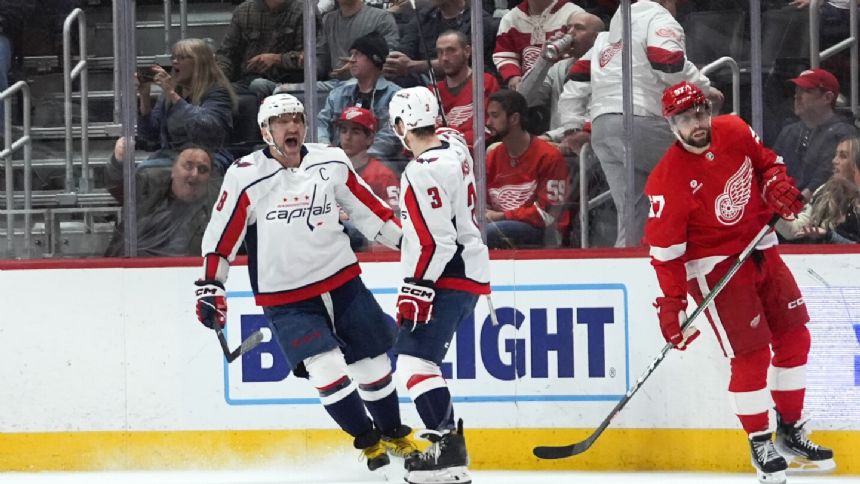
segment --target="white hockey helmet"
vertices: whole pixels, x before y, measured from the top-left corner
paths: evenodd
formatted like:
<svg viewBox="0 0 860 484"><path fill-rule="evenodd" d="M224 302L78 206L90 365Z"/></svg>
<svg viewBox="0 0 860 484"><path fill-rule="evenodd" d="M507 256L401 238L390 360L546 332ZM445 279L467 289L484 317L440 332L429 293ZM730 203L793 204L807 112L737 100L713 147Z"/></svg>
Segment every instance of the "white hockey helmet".
<svg viewBox="0 0 860 484"><path fill-rule="evenodd" d="M400 90L393 97L389 105L389 122L394 132L405 146L405 139L406 131L423 127L435 127L439 111L437 99L427 87L419 86ZM396 123L398 119L403 121L405 130L402 136L397 132Z"/></svg>
<svg viewBox="0 0 860 484"><path fill-rule="evenodd" d="M304 115L304 109L303 105L295 96L284 93L278 93L265 98L261 104L258 113L258 123L261 128L268 128L269 120L273 117L278 117L284 114L290 114L299 113Z"/></svg>

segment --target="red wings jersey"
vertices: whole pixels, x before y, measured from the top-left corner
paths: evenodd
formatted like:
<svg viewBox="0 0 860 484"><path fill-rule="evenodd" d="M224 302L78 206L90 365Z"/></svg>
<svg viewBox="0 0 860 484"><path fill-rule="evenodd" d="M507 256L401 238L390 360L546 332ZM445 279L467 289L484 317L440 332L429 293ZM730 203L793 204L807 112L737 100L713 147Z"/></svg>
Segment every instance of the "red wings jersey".
<svg viewBox="0 0 860 484"><path fill-rule="evenodd" d="M533 67L540 55L544 43L562 29L566 24L568 18L573 14L585 11L575 3L564 0L556 0L539 15L529 15L529 6L527 1L523 1L503 16L500 22L492 59L504 82L515 76L523 76Z"/></svg>
<svg viewBox="0 0 860 484"><path fill-rule="evenodd" d="M763 146L753 130L739 117L730 114L712 118L712 140L710 148L702 154L691 153L675 141L650 175L645 188L651 207L645 230L645 240L650 246L650 254L662 288L667 296L679 297L686 293L686 279L709 273L718 262L730 256L739 254L766 223L772 214L761 195L760 173L772 166L783 163L782 158ZM771 232L761 242L757 248L771 247L777 243L776 236Z"/></svg>
<svg viewBox="0 0 860 484"><path fill-rule="evenodd" d="M236 161L226 173L220 194L203 237L204 278L226 281L229 261L233 260L241 244L245 240L248 256L248 269L257 304L261 306L280 305L313 297L336 288L358 275L361 271L339 219L338 205L344 209L358 228L368 239L373 240L387 222L394 220L393 212L355 172L349 159L341 149L317 144L305 144L302 149L303 157L299 168L285 168L269 155L268 149L257 151Z"/></svg>
<svg viewBox="0 0 860 484"><path fill-rule="evenodd" d="M473 125L473 117L474 113L471 80L455 94L448 88L447 82L443 81L438 83L438 91L442 102L442 106L448 126L462 132L468 145L472 146L474 140ZM499 85L495 77L488 73L484 73L484 86L483 107L486 112L489 96L500 89Z"/></svg>
<svg viewBox="0 0 860 484"><path fill-rule="evenodd" d="M399 205L399 181L393 170L377 159L371 158L365 166L356 171L360 176L371 188L376 195L384 200L394 209Z"/></svg>
<svg viewBox="0 0 860 484"><path fill-rule="evenodd" d="M492 210L504 212L506 219L523 221L540 228L550 225L557 220L560 226L566 226L569 218L567 211L560 213L554 208L562 205L566 199L569 175L566 161L560 151L551 144L538 137L532 137L532 142L526 151L514 163L504 145L499 145L487 154L487 173L488 205Z"/></svg>
<svg viewBox="0 0 860 484"><path fill-rule="evenodd" d="M457 289L476 294L486 294L490 292L488 250L481 237L474 214L477 198L472 160L467 147L453 137L443 137L442 146L426 151L408 164L401 178L401 200L400 204L403 233L401 249L401 266L404 277L435 281L437 288Z"/></svg>

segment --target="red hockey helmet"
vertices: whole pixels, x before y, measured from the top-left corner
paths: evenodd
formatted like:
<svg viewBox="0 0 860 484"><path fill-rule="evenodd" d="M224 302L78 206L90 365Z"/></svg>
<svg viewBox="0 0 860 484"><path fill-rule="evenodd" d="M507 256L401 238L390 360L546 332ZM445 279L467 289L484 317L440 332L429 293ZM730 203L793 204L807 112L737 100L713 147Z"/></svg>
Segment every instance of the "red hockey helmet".
<svg viewBox="0 0 860 484"><path fill-rule="evenodd" d="M662 108L663 116L668 118L697 106L710 106L710 102L700 88L685 81L679 83L665 89L662 98Z"/></svg>

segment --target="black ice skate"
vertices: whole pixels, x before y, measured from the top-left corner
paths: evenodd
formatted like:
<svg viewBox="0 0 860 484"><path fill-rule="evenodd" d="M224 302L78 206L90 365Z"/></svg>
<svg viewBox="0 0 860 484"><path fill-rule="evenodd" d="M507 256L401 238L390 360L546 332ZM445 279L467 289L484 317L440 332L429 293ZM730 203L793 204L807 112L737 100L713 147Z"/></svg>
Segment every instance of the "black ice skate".
<svg viewBox="0 0 860 484"><path fill-rule="evenodd" d="M762 434L750 436L751 456L752 464L756 469L759 482L763 484L783 484L787 481L785 471L787 468L787 462L777 451L772 440L772 435L769 431Z"/></svg>
<svg viewBox="0 0 860 484"><path fill-rule="evenodd" d="M378 430L372 429L354 439L354 447L362 451L362 455L367 459L367 466L369 470L374 471L390 463L390 461L384 445L382 444Z"/></svg>
<svg viewBox="0 0 860 484"><path fill-rule="evenodd" d="M459 420L457 430L440 432L428 430L419 433L419 437L430 441L431 445L426 452L418 454L406 460L406 466L408 473L406 479L409 484L471 484L471 478L467 468L468 462L468 456L463 431L462 420Z"/></svg>
<svg viewBox="0 0 860 484"><path fill-rule="evenodd" d="M788 473L825 473L833 471L836 465L833 459L833 453L831 449L819 446L808 439L809 432L804 427L808 420L801 420L793 424L783 422L781 417L777 411L777 431L775 443L775 448L788 460Z"/></svg>

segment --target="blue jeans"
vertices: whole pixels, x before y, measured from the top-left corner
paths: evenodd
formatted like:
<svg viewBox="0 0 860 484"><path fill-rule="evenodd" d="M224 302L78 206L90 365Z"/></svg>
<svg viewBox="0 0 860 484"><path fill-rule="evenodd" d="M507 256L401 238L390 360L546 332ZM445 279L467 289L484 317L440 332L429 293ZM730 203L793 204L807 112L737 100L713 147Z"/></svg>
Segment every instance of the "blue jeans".
<svg viewBox="0 0 860 484"><path fill-rule="evenodd" d="M501 220L487 224L487 244L489 248L496 249L501 248L506 249L527 246L543 245L544 236L544 230L533 226L528 223L514 220Z"/></svg>
<svg viewBox="0 0 860 484"><path fill-rule="evenodd" d="M0 92L6 90L9 86L8 74L11 69L12 59L12 54L13 46L9 38L0 33ZM4 103L0 102L0 128L4 127L5 118L4 115Z"/></svg>

